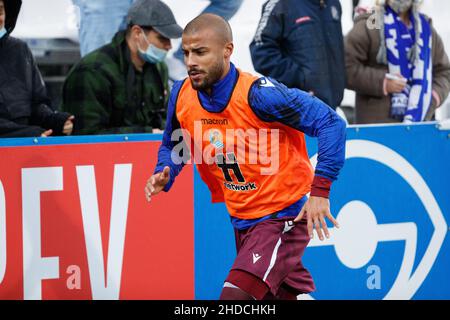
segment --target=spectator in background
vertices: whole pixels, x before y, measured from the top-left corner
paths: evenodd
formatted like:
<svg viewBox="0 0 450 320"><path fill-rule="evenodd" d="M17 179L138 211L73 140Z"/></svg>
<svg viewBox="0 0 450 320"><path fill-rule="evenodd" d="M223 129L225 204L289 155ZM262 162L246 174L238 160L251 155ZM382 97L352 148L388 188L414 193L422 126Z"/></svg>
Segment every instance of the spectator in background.
<svg viewBox="0 0 450 320"><path fill-rule="evenodd" d="M63 109L74 114L77 119L74 124L74 134L152 133L161 132L164 126L168 93L168 74L167 67L164 61L167 53L171 48L171 39L181 37L182 29L177 23L170 8L159 0L136 0L127 14L127 30L117 32L111 43L85 56L70 72L63 86Z"/></svg>
<svg viewBox="0 0 450 320"><path fill-rule="evenodd" d="M125 19L127 11L135 0L73 0L73 4L80 8L80 27L79 31L80 51L82 57L110 42L115 33L119 30L124 30L126 27ZM243 0L209 0L210 4L206 7L202 13L212 13L220 16L227 20L232 18L242 5ZM169 75L172 80L181 80L187 76L181 44L172 57L167 60L169 67Z"/></svg>
<svg viewBox="0 0 450 320"><path fill-rule="evenodd" d="M313 94L335 109L342 101L345 85L345 77L343 39L341 23L342 10L339 0L269 0L263 7L262 16L253 41L250 46L251 56L255 70L266 76L269 76L283 83L289 87L298 88Z"/></svg>
<svg viewBox="0 0 450 320"><path fill-rule="evenodd" d="M53 110L50 106L43 80L31 52L26 43L10 36L15 26L22 2L21 0L0 0L0 137L26 137L71 134L73 125L73 116L67 113L61 113Z"/></svg>
<svg viewBox="0 0 450 320"><path fill-rule="evenodd" d="M441 39L433 27L429 18L419 12L419 0L388 0L386 4L382 4L372 13L364 14L357 17L353 28L345 39L347 83L348 88L356 91L356 123L362 123L414 122L432 120L434 115L435 111L446 98L450 89L450 64Z"/></svg>
<svg viewBox="0 0 450 320"><path fill-rule="evenodd" d="M210 4L205 8L201 14L211 13L220 16L226 20L230 20L237 12L241 6L244 0L209 0ZM184 56L183 51L180 44L177 50L172 57L168 58L167 61L169 68L169 78L175 81L184 79L187 75L186 67L184 63Z"/></svg>
<svg viewBox="0 0 450 320"><path fill-rule="evenodd" d="M354 22L358 16L362 14L364 14L370 11L374 5L375 4L375 0L353 0L353 12Z"/></svg>
<svg viewBox="0 0 450 320"><path fill-rule="evenodd" d="M73 0L73 4L79 8L80 18L80 27L79 31L80 51L82 57L95 50L111 42L112 39L116 32L120 30L124 30L126 27L125 19L127 12L134 0Z"/></svg>

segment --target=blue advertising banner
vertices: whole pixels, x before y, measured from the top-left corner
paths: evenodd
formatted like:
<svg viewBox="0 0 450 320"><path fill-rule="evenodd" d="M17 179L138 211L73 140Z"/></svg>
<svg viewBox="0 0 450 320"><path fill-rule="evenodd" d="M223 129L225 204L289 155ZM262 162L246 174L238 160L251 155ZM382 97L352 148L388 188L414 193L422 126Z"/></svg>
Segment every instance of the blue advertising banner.
<svg viewBox="0 0 450 320"><path fill-rule="evenodd" d="M439 130L435 123L415 125L367 126L350 127L347 131L346 163L337 181L333 184L330 199L332 215L339 221L340 229L330 228L331 238L322 242L315 237L310 243L303 258L303 264L312 273L317 291L300 299L450 299L450 242L447 236L450 222L450 190L446 184L450 179L450 131ZM99 180L112 175L111 164L134 163L133 176L137 179L135 191L130 193L130 203L146 208L129 209L130 213L151 210L168 212L166 202L174 207L172 215L161 217L187 216L192 210L192 201L180 201L180 194L191 199L193 188L194 223L181 225L190 232L183 235L177 231L175 242L191 243L194 236L193 249L182 251L193 259L183 258L183 265L170 263L164 258L165 270L174 272L180 276L182 271L188 272L186 290L181 296L187 299L217 299L236 254L233 228L225 204L212 204L210 193L195 169L193 185L189 166L183 170L184 180L175 182L175 190L157 197L151 206L145 203L142 189L156 162L157 151L141 151L139 142L153 141L156 147L162 135L130 135L10 139L1 140L0 145L4 159L10 147L16 152L33 152L32 161L42 161L50 156L42 148L27 150L27 146L53 146L60 155L82 147L95 149L110 145L119 156L110 156L106 153L96 160L88 160L101 173ZM20 179L11 175L8 169L1 179L6 201L0 201L0 245L11 245L10 254L21 256L22 250L18 241L5 242L6 234L14 235L16 230L11 218L7 229L1 221L7 221L4 208L8 205L8 214L13 217L21 216L20 199L13 200L20 195ZM163 288L170 298L174 293L165 280L154 279L148 290L138 291L134 285L145 273L134 272L129 280L126 275L122 281L123 299L130 295L142 298L162 298L155 288ZM56 157L51 163L64 169L64 187L70 196L78 196L69 189L75 186L74 166L86 164L77 157L67 156L66 160ZM0 256L0 280L5 274L2 284L6 288L6 278L21 298L23 288L18 288L12 273L6 274L4 270L23 270L12 266L6 268L6 256ZM306 138L311 162L314 166L317 158L317 140ZM133 149L137 160L124 160L123 150L109 143L122 142L128 146L128 154ZM65 298L65 288L61 293L51 290L43 291L43 298ZM165 241L165 246L156 246L159 251L148 249L149 255L164 256L164 252L171 252ZM130 244L125 252L132 253L143 247ZM54 223L53 227L64 232L64 225ZM51 198L45 198L48 206L55 207ZM81 252L85 248L74 243L74 248ZM67 212L81 219L81 212ZM145 224L128 224L128 229L134 226L145 226ZM130 235L142 235L142 232L130 232ZM81 269L85 275L88 269L85 265ZM145 244L152 247L147 238ZM35 251L26 247L30 254ZM21 259L8 259L13 262Z"/></svg>
<svg viewBox="0 0 450 320"><path fill-rule="evenodd" d="M450 131L440 131L435 124L372 126L350 127L347 133L346 162L338 180L333 185L330 200L332 213L341 225L339 229L330 228L331 238L322 242L315 237L310 243L303 258L303 264L311 273L316 283L316 291L302 299L450 299L450 242L447 236L450 216L450 190L446 184L450 179ZM197 299L217 299L226 276L236 254L233 231L224 204L211 204L209 191L196 172L194 180L195 186L195 290ZM315 139L307 139L312 165L316 163L317 143Z"/></svg>

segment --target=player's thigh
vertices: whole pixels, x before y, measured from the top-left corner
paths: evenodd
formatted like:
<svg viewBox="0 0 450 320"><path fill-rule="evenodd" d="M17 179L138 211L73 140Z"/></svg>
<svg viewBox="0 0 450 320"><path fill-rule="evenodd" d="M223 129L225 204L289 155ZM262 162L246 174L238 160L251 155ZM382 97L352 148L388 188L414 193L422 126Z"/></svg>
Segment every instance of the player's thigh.
<svg viewBox="0 0 450 320"><path fill-rule="evenodd" d="M231 276L233 270L239 270L252 275L258 279L268 287L273 294L276 294L280 285L297 266L309 241L309 237L307 235L306 226L302 223L296 225L292 224L292 219L286 218L281 219L272 219L264 221L253 227L246 233L245 238L240 247L237 256L230 273ZM231 280L236 282L236 278ZM240 284L233 283L238 286ZM230 276L227 279L230 280Z"/></svg>

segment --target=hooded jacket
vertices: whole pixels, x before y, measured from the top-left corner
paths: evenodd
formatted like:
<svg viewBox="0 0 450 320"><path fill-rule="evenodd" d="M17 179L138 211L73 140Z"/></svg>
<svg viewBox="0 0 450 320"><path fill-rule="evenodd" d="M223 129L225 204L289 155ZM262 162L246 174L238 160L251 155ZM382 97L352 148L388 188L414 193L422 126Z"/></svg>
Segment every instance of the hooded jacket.
<svg viewBox="0 0 450 320"><path fill-rule="evenodd" d="M54 110L50 106L50 101L46 93L45 85L31 52L26 43L20 40L10 36L10 34L14 29L21 6L21 0L4 0L6 16L5 27L8 33L0 39L0 137L22 137L39 136L45 131L49 129L53 130L52 135L61 135L64 124L70 115L67 113L60 113Z"/></svg>
<svg viewBox="0 0 450 320"><path fill-rule="evenodd" d="M341 23L342 10L339 0L270 0L265 3L262 12L262 16L253 41L250 46L251 56L255 70L263 75L271 77L291 88L298 88L304 91L309 91L333 108L339 106L342 100L345 87L345 76L343 38Z"/></svg>
<svg viewBox="0 0 450 320"><path fill-rule="evenodd" d="M6 28L8 34L9 34L14 30L16 23L20 10L22 4L22 0L3 0L6 14L5 28Z"/></svg>

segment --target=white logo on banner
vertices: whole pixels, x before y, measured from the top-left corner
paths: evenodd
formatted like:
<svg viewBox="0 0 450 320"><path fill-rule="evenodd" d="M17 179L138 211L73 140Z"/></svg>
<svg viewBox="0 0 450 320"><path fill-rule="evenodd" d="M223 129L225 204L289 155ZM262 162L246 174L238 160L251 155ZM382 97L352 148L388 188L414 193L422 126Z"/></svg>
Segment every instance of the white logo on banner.
<svg viewBox="0 0 450 320"><path fill-rule="evenodd" d="M337 255L342 264L351 269L356 269L365 266L374 256L378 242L405 240L405 249L400 269L394 283L384 299L411 299L427 277L437 257L446 235L447 225L442 212L430 189L422 177L409 162L393 150L381 144L365 140L349 140L346 146L346 159L355 158L369 159L380 163L390 168L403 178L411 187L417 195L428 213L434 229L431 239L422 258L415 271L413 271L417 246L417 227L415 223L409 222L390 224L377 224L376 216L370 207L362 201L352 201L346 204L337 215L337 219L341 227L336 233L332 227L330 231L330 238L322 242L315 237L310 243L308 247L334 246ZM317 165L317 154L310 159L313 166ZM301 299L313 299L309 294Z"/></svg>
<svg viewBox="0 0 450 320"><path fill-rule="evenodd" d="M91 286L93 299L119 299L126 228L130 190L132 165L130 164L123 164L119 165L115 165L114 175L108 248L107 266L105 277L104 259L101 234L96 184L94 166L76 166L77 175L86 245Z"/></svg>
<svg viewBox="0 0 450 320"><path fill-rule="evenodd" d="M77 166L76 169L86 247L91 289L93 299L119 299L122 271L124 247L131 182L132 164L117 164L114 168L113 188L107 260L105 267L100 224L97 191L94 166ZM42 280L51 279L59 279L59 257L42 257L40 197L42 192L63 190L63 167L49 167L45 168L22 168L22 197L23 219L23 251L24 299L42 299ZM6 249L6 240L5 220L5 204L3 187L0 182L0 245ZM0 255L0 284L3 278L6 265L6 250L1 250Z"/></svg>
<svg viewBox="0 0 450 320"><path fill-rule="evenodd" d="M46 168L28 168L22 169L22 191L23 237L23 255L24 299L37 300L42 299L42 279L59 279L59 257L42 257L41 248L41 232L40 193L48 191L59 191L63 190L63 167L48 167Z"/></svg>

